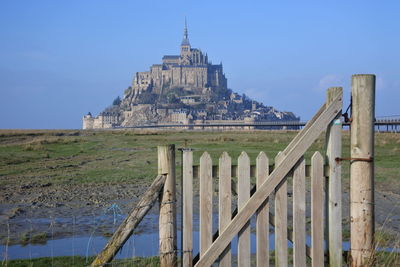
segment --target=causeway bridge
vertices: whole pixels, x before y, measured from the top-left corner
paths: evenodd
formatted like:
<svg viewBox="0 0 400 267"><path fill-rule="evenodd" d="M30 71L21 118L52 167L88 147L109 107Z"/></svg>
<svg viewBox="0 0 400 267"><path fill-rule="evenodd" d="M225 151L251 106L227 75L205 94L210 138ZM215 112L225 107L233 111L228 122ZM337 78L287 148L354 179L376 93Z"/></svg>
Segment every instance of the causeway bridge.
<svg viewBox="0 0 400 267"><path fill-rule="evenodd" d="M230 129L259 129L272 130L289 129L296 130L300 129L306 125L307 121L262 121L258 122L245 123L241 122L233 123L235 122L223 123L213 123L191 124L161 124L143 125L127 127L122 127L120 126L114 128L116 129L134 129L169 128L175 128L188 129L199 130L208 128L215 129L223 130ZM394 115L390 116L382 116L376 117L375 122L375 130L378 132L396 132L396 133L400 131L400 115ZM351 124L348 122L343 122L343 127L348 128Z"/></svg>

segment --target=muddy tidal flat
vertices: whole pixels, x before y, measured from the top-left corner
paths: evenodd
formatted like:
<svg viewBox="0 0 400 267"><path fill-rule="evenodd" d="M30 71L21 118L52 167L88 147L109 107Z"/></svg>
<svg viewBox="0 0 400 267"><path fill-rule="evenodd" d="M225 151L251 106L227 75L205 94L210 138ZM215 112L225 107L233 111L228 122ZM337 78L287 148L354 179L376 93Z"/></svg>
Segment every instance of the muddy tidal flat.
<svg viewBox="0 0 400 267"><path fill-rule="evenodd" d="M52 130L0 130L0 237L2 245L25 244L33 244L70 237L95 236L109 237L156 176L157 172L157 145L175 144L177 148L186 146L194 149L195 165L203 151L209 151L215 164L221 152L227 151L235 161L243 150L249 154L252 164L260 151L265 151L272 161L278 152L284 149L298 132L292 131L183 132L155 131L138 131L112 130L108 131ZM394 246L400 236L400 134L388 133L376 133L375 171L376 222L377 236L385 247ZM343 208L344 240L348 240L349 208L349 163L343 163ZM159 227L153 219L159 209L153 208L147 220L137 229L137 234L154 232ZM305 155L308 162L314 151L324 152L324 140L322 135ZM343 149L343 157L349 156L349 134L344 130ZM177 180L180 184L180 157L177 153Z"/></svg>

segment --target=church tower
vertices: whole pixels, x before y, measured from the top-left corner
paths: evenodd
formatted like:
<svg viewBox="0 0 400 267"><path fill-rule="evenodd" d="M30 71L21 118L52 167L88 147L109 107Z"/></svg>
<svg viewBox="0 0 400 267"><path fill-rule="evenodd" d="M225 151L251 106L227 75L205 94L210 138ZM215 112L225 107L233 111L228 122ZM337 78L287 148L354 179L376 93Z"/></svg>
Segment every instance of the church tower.
<svg viewBox="0 0 400 267"><path fill-rule="evenodd" d="M185 19L184 37L181 44L181 61L183 65L188 65L191 63L190 60L191 48L190 43L188 37L188 32L186 18Z"/></svg>

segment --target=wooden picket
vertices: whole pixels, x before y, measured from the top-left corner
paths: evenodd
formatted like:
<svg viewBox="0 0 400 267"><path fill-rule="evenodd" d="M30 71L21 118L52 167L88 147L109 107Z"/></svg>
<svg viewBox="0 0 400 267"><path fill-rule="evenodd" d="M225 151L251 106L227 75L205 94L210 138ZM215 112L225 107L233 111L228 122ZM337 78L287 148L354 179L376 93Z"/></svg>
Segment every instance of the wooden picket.
<svg viewBox="0 0 400 267"><path fill-rule="evenodd" d="M210 155L206 152L204 152L200 159L200 256L204 255L204 254L212 243L212 235L213 237L212 228L212 198L213 194L212 171L212 161Z"/></svg>
<svg viewBox="0 0 400 267"><path fill-rule="evenodd" d="M342 212L341 165L336 159L341 157L341 150L342 148L341 143L342 127L340 118L341 114L338 114L331 122L327 128L326 139L326 159L330 167L329 169L328 203L328 237L329 259L330 266L335 267L342 267ZM328 89L326 105L328 106L333 100L336 95L342 95L342 87L333 87Z"/></svg>
<svg viewBox="0 0 400 267"><path fill-rule="evenodd" d="M305 211L306 207L305 188L305 161L302 157L294 168L293 181L293 233L294 237L293 248L293 258L294 266L302 267L306 266L306 219Z"/></svg>
<svg viewBox="0 0 400 267"><path fill-rule="evenodd" d="M266 266L264 267L269 267L269 198L267 198L265 202L261 205L256 215L256 261L257 267ZM257 158L256 163L256 179L257 187L261 186L262 183L266 181L267 177L269 174L269 160L264 152L260 152Z"/></svg>
<svg viewBox="0 0 400 267"><path fill-rule="evenodd" d="M228 153L224 152L219 159L219 231L223 231L228 224L230 223L231 219L231 197L232 193L231 192L231 158ZM224 252L220 255L220 267L227 267L231 266L231 252L230 245L228 245Z"/></svg>
<svg viewBox="0 0 400 267"><path fill-rule="evenodd" d="M183 158L182 165L183 171L182 175L183 183L182 189L183 189L182 195L183 199L183 224L184 226L182 230L182 241L183 266L192 266L193 258L193 194L193 151L187 149L183 151Z"/></svg>
<svg viewBox="0 0 400 267"><path fill-rule="evenodd" d="M311 173L311 231L312 245L311 250L312 266L315 267L324 266L324 181L325 179L323 175L323 157L319 152L315 152L311 159L311 164L312 168Z"/></svg>
<svg viewBox="0 0 400 267"><path fill-rule="evenodd" d="M238 208L239 212L244 206L250 197L250 160L248 155L243 151L238 159ZM250 266L250 222L248 221L243 227L238 234L238 266Z"/></svg>
<svg viewBox="0 0 400 267"><path fill-rule="evenodd" d="M286 177L284 177L279 185L275 189L275 201L274 205L275 209L275 256L276 262L278 266L288 266L288 257L287 234L287 184ZM275 166L278 167L281 162L283 154L280 151L275 158Z"/></svg>

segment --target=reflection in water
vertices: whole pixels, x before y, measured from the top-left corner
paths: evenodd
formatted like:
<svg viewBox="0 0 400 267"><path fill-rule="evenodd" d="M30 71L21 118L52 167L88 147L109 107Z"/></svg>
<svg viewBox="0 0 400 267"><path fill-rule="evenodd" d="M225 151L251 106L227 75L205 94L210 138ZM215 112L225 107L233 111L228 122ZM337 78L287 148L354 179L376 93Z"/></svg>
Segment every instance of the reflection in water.
<svg viewBox="0 0 400 267"><path fill-rule="evenodd" d="M17 245L10 246L6 249L4 245L0 246L1 253L4 259L6 252L8 259L25 259L42 257L71 256L89 256L97 254L103 249L107 242L108 238L101 236L74 236L74 237L52 240L48 240L46 244L41 245L37 244L29 244L25 246ZM131 258L137 256L142 257L157 256L159 251L158 228L158 215L150 214L146 217L147 221L142 222L142 226L146 230L133 235L125 244L117 256L117 258ZM193 246L193 254L196 255L199 250L199 240L198 223L199 219L196 213L194 219ZM256 238L254 232L251 235L251 253L256 253ZM177 219L178 225L178 234L177 238L178 244L178 248L181 248L180 223L180 218L179 214ZM232 240L232 253L237 255L237 236ZM270 250L274 250L274 235L270 233ZM213 216L213 229L217 230L217 216ZM343 242L343 250L349 250L349 242ZM311 238L307 235L307 245L311 246ZM254 220L251 220L251 227L254 228ZM292 247L292 245L289 241L287 246Z"/></svg>
<svg viewBox="0 0 400 267"><path fill-rule="evenodd" d="M49 240L45 245L31 245L31 244L24 246L18 245L8 246L8 259L31 258L43 257L62 256L89 256L94 255L100 252L107 242L108 238L96 236L94 237L75 237L53 240ZM137 235L133 235L125 244L117 256L117 258L131 258L136 256L145 257L154 256L158 255L159 246L158 239L158 231L153 233L145 233ZM199 250L199 232L193 232L193 251L195 256ZM254 232L251 235L251 252L256 253L256 238ZM237 255L237 237L235 237L232 242L232 253ZM274 235L270 233L270 250L274 250ZM180 233L178 230L178 248L180 248ZM344 243L344 250L348 249L349 245L348 243ZM5 252L5 246L1 246L1 249L3 256ZM308 235L307 240L307 244L310 245L310 238ZM287 246L292 247L292 245L289 241Z"/></svg>
<svg viewBox="0 0 400 267"><path fill-rule="evenodd" d="M20 259L25 258L25 259L42 257L71 256L90 256L99 253L106 244L108 239L100 236L90 237L84 236L86 237L75 237L52 240L47 241L47 243L42 245L38 244L29 244L25 246L18 245L8 246L8 259ZM145 257L158 255L158 233L152 234L144 234L133 236L126 242L124 246L118 254L116 258L127 258L137 256ZM6 251L5 246L1 246L1 252L3 256Z"/></svg>

